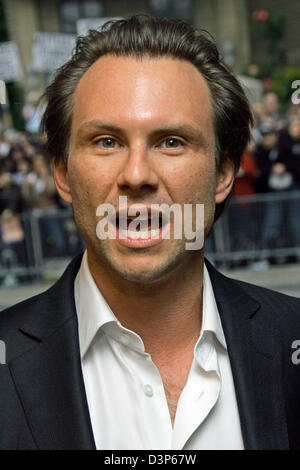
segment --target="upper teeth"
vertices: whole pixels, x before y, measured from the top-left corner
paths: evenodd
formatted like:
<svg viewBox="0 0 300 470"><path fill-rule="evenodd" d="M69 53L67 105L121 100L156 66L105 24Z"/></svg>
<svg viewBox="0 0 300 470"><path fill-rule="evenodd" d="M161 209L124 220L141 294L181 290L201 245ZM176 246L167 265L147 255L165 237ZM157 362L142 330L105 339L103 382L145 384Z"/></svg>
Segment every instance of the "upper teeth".
<svg viewBox="0 0 300 470"><path fill-rule="evenodd" d="M121 231L122 235L129 238L138 239L146 239L154 237L159 235L160 231L160 229L156 229L158 230L137 231L127 230Z"/></svg>

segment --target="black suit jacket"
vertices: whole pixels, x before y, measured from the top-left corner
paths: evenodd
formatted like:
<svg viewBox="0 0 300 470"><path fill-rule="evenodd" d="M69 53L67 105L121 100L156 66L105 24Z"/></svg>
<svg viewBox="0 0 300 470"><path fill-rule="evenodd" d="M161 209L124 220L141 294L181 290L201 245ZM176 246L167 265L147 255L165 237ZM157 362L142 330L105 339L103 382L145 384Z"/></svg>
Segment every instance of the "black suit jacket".
<svg viewBox="0 0 300 470"><path fill-rule="evenodd" d="M81 367L77 319L74 297L74 280L80 266L81 255L72 261L59 281L47 291L0 313L0 339L6 342L6 365L0 365L0 449L95 449ZM252 285L225 277L206 262L210 275L227 343L235 387L245 449L300 449L300 365L293 364L291 357L294 351L291 347L293 341L300 338L300 300Z"/></svg>

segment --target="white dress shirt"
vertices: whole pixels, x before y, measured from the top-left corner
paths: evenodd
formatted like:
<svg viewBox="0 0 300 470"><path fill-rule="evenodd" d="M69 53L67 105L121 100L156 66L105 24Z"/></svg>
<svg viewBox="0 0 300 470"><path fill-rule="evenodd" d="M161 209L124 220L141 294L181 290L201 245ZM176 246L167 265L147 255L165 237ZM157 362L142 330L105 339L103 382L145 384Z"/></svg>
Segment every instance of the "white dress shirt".
<svg viewBox="0 0 300 470"><path fill-rule="evenodd" d="M179 398L174 424L172 425L161 376L150 355L145 350L142 339L134 332L123 327L113 313L97 287L88 267L87 255L85 251L75 282L75 300L78 317L80 349L84 381L94 437L97 449L108 450L128 450L132 449L151 450L240 449L244 448L232 374L225 339L208 272L204 266L203 293L203 316L201 332L194 349L194 357L186 384Z"/></svg>

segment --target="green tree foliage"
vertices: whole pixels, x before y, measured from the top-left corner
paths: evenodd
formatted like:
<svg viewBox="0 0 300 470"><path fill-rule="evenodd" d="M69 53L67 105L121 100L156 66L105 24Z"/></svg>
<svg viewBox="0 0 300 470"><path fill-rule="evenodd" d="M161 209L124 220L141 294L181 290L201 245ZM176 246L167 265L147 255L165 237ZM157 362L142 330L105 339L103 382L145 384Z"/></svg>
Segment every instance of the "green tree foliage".
<svg viewBox="0 0 300 470"><path fill-rule="evenodd" d="M260 71L260 78L263 78L272 76L276 69L280 66L285 67L285 55L283 45L283 41L286 30L286 14L282 11L278 10L272 12L266 21L255 21L252 25L252 34L256 48L259 44L259 48L255 51L255 62L259 65Z"/></svg>
<svg viewBox="0 0 300 470"><path fill-rule="evenodd" d="M291 87L293 81L300 79L300 67L288 67L281 69L276 69L272 74L272 80L273 82L272 87L272 91L276 92L281 100L285 102L289 101L293 91Z"/></svg>

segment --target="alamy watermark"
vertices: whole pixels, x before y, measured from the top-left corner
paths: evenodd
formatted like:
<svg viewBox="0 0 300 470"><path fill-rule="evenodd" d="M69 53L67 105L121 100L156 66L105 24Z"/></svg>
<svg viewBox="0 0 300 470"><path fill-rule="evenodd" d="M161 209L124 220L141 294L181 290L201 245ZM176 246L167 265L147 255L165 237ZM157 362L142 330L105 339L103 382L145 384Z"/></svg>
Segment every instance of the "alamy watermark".
<svg viewBox="0 0 300 470"><path fill-rule="evenodd" d="M300 340L294 340L291 346L292 349L294 349L296 350L292 353L291 360L294 365L296 365L300 364Z"/></svg>
<svg viewBox="0 0 300 470"><path fill-rule="evenodd" d="M291 85L292 88L295 89L295 90L292 95L291 98L292 103L296 105L299 104L300 104L300 80L294 80Z"/></svg>
<svg viewBox="0 0 300 470"><path fill-rule="evenodd" d="M109 203L100 204L96 211L96 216L103 218L97 223L96 230L97 237L102 240L108 239L117 239L130 241L151 242L157 240L173 238L191 240L185 244L186 250L198 250L202 248L204 243L204 204L185 204L182 206L176 203L169 205L164 203L147 205L143 204L132 204L128 208L127 201L127 196L119 196L119 206L116 211L116 206ZM171 225L173 226L173 232L171 235Z"/></svg>

